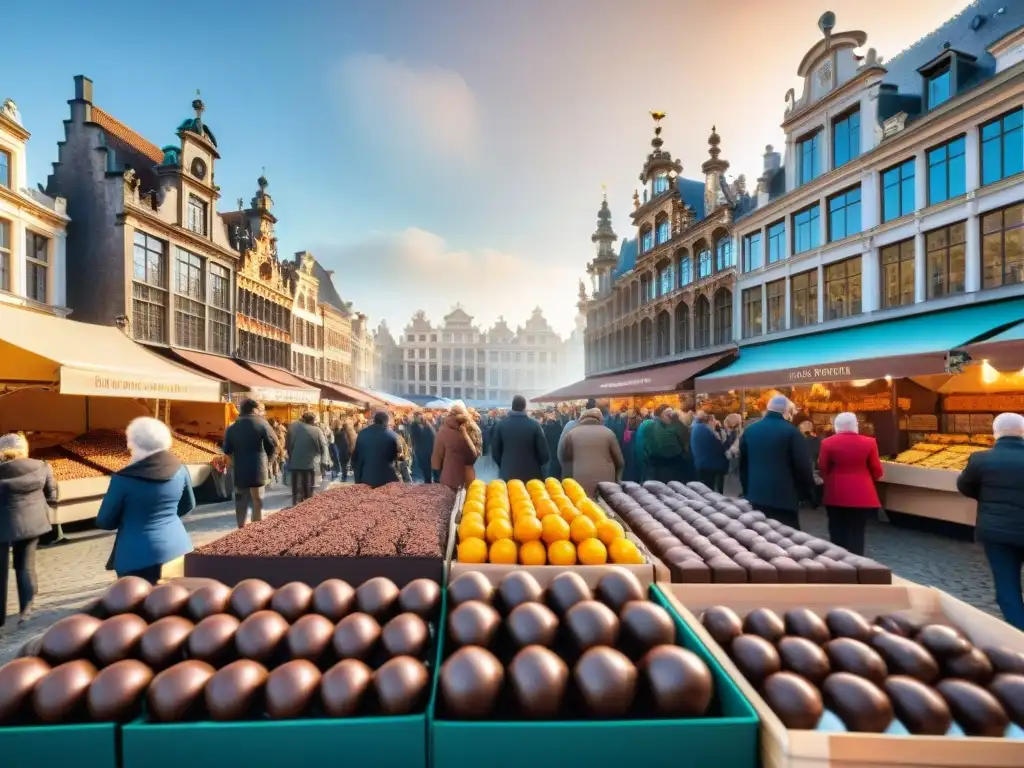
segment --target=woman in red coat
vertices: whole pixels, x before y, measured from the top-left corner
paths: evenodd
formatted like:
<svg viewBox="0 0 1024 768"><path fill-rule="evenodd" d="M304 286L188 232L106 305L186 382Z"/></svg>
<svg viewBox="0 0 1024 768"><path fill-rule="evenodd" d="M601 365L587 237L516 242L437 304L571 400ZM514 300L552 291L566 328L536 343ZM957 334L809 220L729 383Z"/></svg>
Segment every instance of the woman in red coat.
<svg viewBox="0 0 1024 768"><path fill-rule="evenodd" d="M835 434L822 442L819 459L819 470L824 482L824 504L827 510L829 533L831 542L857 555L864 555L866 516L881 507L875 485L883 474L875 438L859 435L856 415L846 411L836 416L834 422Z"/></svg>

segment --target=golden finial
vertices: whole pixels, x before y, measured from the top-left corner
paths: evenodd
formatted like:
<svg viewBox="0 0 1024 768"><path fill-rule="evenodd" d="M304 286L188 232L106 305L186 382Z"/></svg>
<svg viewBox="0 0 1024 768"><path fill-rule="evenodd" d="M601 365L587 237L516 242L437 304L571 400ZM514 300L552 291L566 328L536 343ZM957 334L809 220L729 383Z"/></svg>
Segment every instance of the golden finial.
<svg viewBox="0 0 1024 768"><path fill-rule="evenodd" d="M666 113L662 111L651 111L650 114L655 123L658 123L666 117Z"/></svg>
<svg viewBox="0 0 1024 768"><path fill-rule="evenodd" d="M607 184L602 182L601 186L603 199L607 200Z"/></svg>
<svg viewBox="0 0 1024 768"><path fill-rule="evenodd" d="M635 189L633 195L633 201L634 209L640 208L640 198L638 190Z"/></svg>

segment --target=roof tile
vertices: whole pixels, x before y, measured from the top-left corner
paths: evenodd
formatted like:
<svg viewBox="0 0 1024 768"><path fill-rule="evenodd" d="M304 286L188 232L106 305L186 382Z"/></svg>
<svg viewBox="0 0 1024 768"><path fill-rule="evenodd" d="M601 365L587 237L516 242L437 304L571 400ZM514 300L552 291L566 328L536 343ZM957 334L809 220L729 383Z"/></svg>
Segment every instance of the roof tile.
<svg viewBox="0 0 1024 768"><path fill-rule="evenodd" d="M161 149L100 108L92 106L92 121L100 126L104 131L143 156L152 160L154 164L160 164L165 156Z"/></svg>

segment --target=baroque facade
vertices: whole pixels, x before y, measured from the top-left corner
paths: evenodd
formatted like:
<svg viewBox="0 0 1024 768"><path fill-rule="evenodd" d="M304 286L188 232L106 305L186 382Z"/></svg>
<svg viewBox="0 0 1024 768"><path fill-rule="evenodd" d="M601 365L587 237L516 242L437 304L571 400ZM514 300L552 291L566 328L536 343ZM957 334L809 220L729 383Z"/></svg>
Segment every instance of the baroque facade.
<svg viewBox="0 0 1024 768"><path fill-rule="evenodd" d="M291 290L293 298L292 311L292 349L291 370L300 376L310 380L323 381L325 350L323 316L319 309L319 279L314 275L313 266L315 259L309 252L301 252L295 255L294 261L290 266Z"/></svg>
<svg viewBox="0 0 1024 768"><path fill-rule="evenodd" d="M586 315L585 367L587 376L709 353L733 343L733 291L736 275L733 217L750 205L743 175L730 182L724 177L730 163L721 157L720 138L713 128L708 141L709 159L702 164L704 182L683 178L681 165L664 146L661 129L665 113L652 112L655 125L651 148L639 176L644 192L634 191L631 218L637 234L623 241L617 255L613 247L619 236L613 230L607 196L603 199L598 214L597 228L591 238L598 251L586 269L593 282L590 295L581 281L579 307Z"/></svg>
<svg viewBox="0 0 1024 768"><path fill-rule="evenodd" d="M66 229L69 221L64 198L51 197L36 189L29 189L27 167L27 145L30 135L23 125L19 111L13 99L5 99L0 106L0 302L44 312L66 315Z"/></svg>
<svg viewBox="0 0 1024 768"><path fill-rule="evenodd" d="M996 0L978 0L948 22L886 63L873 48L859 55L868 38L863 31L835 32L835 15L827 12L818 23L822 36L798 64L803 92L787 91L783 126L786 136L784 158L768 147L753 209L737 218L735 251L741 254L741 269L732 325L734 338L742 344L945 308L955 304L995 300L1022 293L1024 269L1024 5Z"/></svg>

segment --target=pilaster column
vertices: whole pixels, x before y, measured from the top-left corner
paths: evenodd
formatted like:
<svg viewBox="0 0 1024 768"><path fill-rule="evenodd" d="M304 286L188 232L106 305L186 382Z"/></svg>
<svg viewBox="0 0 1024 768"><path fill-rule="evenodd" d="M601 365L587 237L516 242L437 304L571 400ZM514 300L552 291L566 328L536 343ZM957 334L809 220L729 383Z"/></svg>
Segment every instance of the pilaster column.
<svg viewBox="0 0 1024 768"><path fill-rule="evenodd" d="M743 301L744 289L740 288L738 283L734 286L733 299L733 341L740 341L743 337Z"/></svg>
<svg viewBox="0 0 1024 768"><path fill-rule="evenodd" d="M871 245L862 255L862 312L866 313L876 311L880 306L880 293L881 289L880 268L880 253L877 247Z"/></svg>
<svg viewBox="0 0 1024 768"><path fill-rule="evenodd" d="M766 283L762 282L760 286L761 294L761 336L768 334L768 313L767 298Z"/></svg>
<svg viewBox="0 0 1024 768"><path fill-rule="evenodd" d="M928 178L926 152L922 150L916 154L914 159L915 165L915 211L919 211L928 206L927 195Z"/></svg>
<svg viewBox="0 0 1024 768"><path fill-rule="evenodd" d="M917 231L914 236L915 291L915 303L920 303L926 301L927 297L927 282L928 278L926 267L925 236L923 232Z"/></svg>
<svg viewBox="0 0 1024 768"><path fill-rule="evenodd" d="M980 185L980 150L979 133L977 128L971 127L967 132L965 136L965 159L966 191L970 192L977 189Z"/></svg>
<svg viewBox="0 0 1024 768"><path fill-rule="evenodd" d="M965 275L965 291L969 293L980 290L982 286L982 278L980 218L978 214L978 205L976 199L970 199L968 203L968 214L966 222Z"/></svg>
<svg viewBox="0 0 1024 768"><path fill-rule="evenodd" d="M825 317L825 295L824 272L824 267L819 264L816 269L817 291L817 299L816 303L817 321L819 323L823 322Z"/></svg>
<svg viewBox="0 0 1024 768"><path fill-rule="evenodd" d="M784 317L785 321L784 328L788 330L791 326L791 281L788 272L784 279L785 281L784 286L785 290L784 299Z"/></svg>
<svg viewBox="0 0 1024 768"><path fill-rule="evenodd" d="M24 221L19 218L10 219L9 233L11 238L10 247L10 291L19 297L27 297L26 270L27 272L26 231Z"/></svg>

